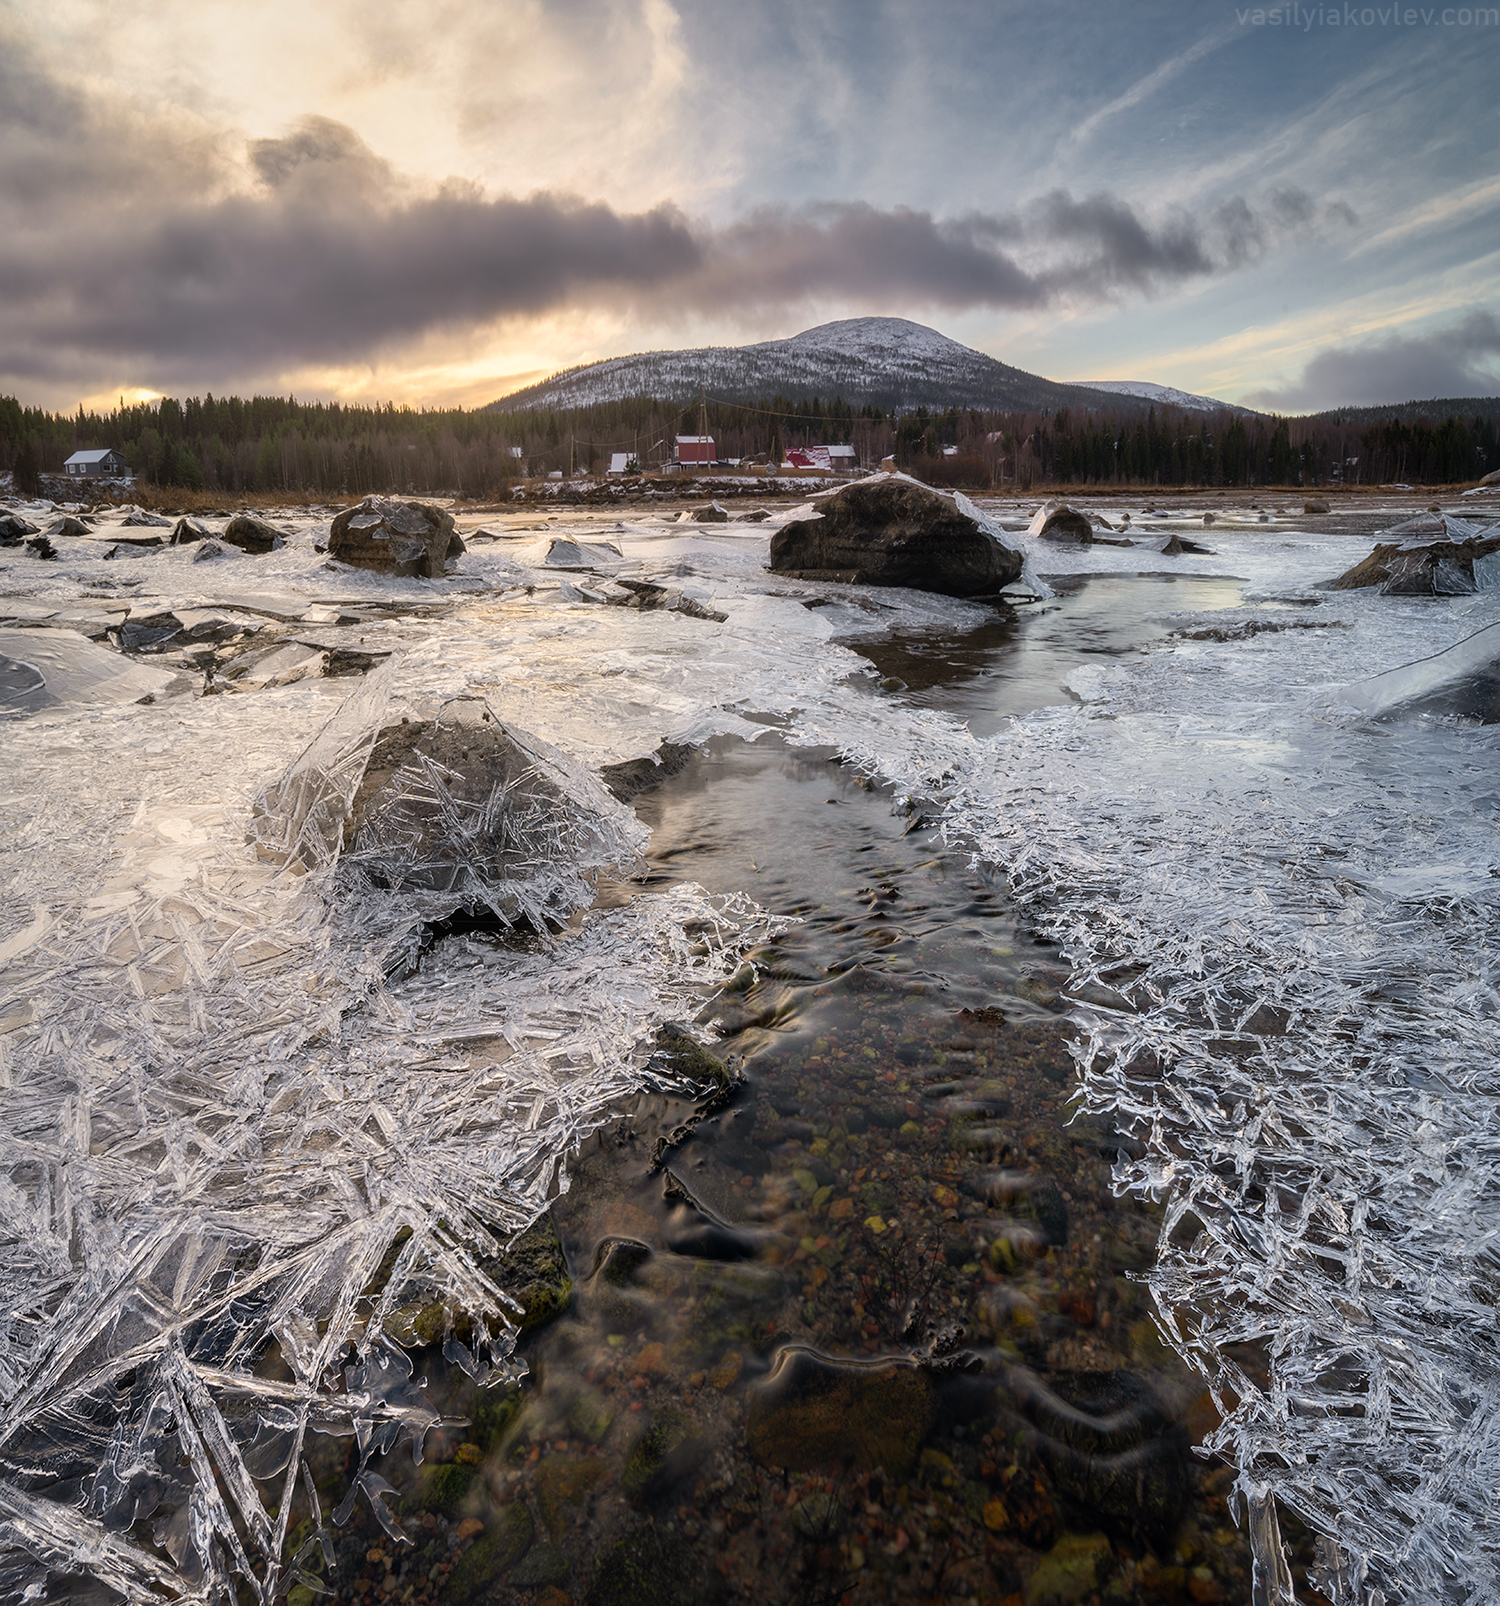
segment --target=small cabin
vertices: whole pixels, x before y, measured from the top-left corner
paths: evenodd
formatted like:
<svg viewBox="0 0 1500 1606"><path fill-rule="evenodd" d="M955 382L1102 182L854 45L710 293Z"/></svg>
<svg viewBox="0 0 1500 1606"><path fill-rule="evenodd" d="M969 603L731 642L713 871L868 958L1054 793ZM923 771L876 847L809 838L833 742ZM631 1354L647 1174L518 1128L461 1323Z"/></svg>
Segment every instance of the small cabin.
<svg viewBox="0 0 1500 1606"><path fill-rule="evenodd" d="M122 456L113 449L74 452L66 461L63 468L67 474L75 476L124 476L127 472L127 466Z"/></svg>
<svg viewBox="0 0 1500 1606"><path fill-rule="evenodd" d="M628 466L631 461L631 454L622 452L611 453L607 471L608 475L624 475L629 471Z"/></svg>
<svg viewBox="0 0 1500 1606"><path fill-rule="evenodd" d="M674 454L676 462L680 465L703 466L711 465L715 460L715 442L711 436L675 436Z"/></svg>

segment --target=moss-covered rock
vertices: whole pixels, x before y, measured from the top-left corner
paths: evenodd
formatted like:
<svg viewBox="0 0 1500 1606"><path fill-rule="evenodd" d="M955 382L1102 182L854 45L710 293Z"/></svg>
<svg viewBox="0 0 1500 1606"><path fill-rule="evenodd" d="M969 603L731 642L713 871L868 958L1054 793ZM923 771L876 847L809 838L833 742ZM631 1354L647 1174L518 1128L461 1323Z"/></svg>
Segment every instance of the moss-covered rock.
<svg viewBox="0 0 1500 1606"><path fill-rule="evenodd" d="M569 1405L567 1420L569 1428L580 1437L596 1444L604 1439L615 1419L615 1413L598 1393L591 1389L583 1389Z"/></svg>
<svg viewBox="0 0 1500 1606"><path fill-rule="evenodd" d="M1109 1540L1101 1533L1063 1536L1043 1558L1026 1582L1024 1590L1025 1606L1072 1606L1094 1593L1109 1570L1112 1554Z"/></svg>
<svg viewBox="0 0 1500 1606"><path fill-rule="evenodd" d="M491 1527L458 1561L449 1579L443 1598L451 1606L463 1606L467 1602L482 1598L494 1581L523 1558L532 1547L535 1523L525 1505L518 1502L505 1507Z"/></svg>
<svg viewBox="0 0 1500 1606"><path fill-rule="evenodd" d="M569 1568L566 1557L558 1547L548 1542L534 1546L513 1570L508 1581L514 1587L538 1589L560 1584L567 1576Z"/></svg>
<svg viewBox="0 0 1500 1606"><path fill-rule="evenodd" d="M750 1452L764 1465L784 1470L870 1472L880 1467L893 1476L904 1476L912 1469L934 1413L933 1389L925 1374L909 1364L856 1365L832 1362L804 1351L785 1351L768 1378L749 1392L747 1433Z"/></svg>
<svg viewBox="0 0 1500 1606"><path fill-rule="evenodd" d="M693 1420L680 1411L669 1409L657 1413L628 1456L623 1477L623 1485L627 1493L637 1498L649 1498L664 1492L693 1470L706 1452L707 1447Z"/></svg>
<svg viewBox="0 0 1500 1606"><path fill-rule="evenodd" d="M674 1080L712 1090L719 1097L727 1096L737 1085L737 1080L726 1064L708 1051L683 1028L673 1023L667 1023L657 1032L652 1064Z"/></svg>
<svg viewBox="0 0 1500 1606"><path fill-rule="evenodd" d="M717 1606L728 1594L724 1579L711 1567L702 1565L702 1559L681 1536L664 1536L648 1523L620 1540L604 1554L595 1578L584 1598L583 1606Z"/></svg>
<svg viewBox="0 0 1500 1606"><path fill-rule="evenodd" d="M569 1525L563 1514L563 1506L579 1506L589 1491L603 1479L607 1466L601 1457L576 1458L559 1454L547 1457L539 1463L533 1477L533 1486L546 1528L553 1537L560 1536Z"/></svg>
<svg viewBox="0 0 1500 1606"><path fill-rule="evenodd" d="M453 1462L423 1467L414 1490L402 1500L403 1510L426 1512L451 1520L459 1515L478 1474L474 1465Z"/></svg>
<svg viewBox="0 0 1500 1606"><path fill-rule="evenodd" d="M550 1211L524 1232L500 1255L484 1260L484 1269L494 1282L522 1306L523 1312L519 1319L522 1329L531 1328L552 1319L567 1308L573 1299L574 1282Z"/></svg>
<svg viewBox="0 0 1500 1606"><path fill-rule="evenodd" d="M505 1435L518 1413L521 1403L520 1391L515 1388L490 1387L478 1390L470 1412L470 1436L474 1443L487 1452L496 1447Z"/></svg>

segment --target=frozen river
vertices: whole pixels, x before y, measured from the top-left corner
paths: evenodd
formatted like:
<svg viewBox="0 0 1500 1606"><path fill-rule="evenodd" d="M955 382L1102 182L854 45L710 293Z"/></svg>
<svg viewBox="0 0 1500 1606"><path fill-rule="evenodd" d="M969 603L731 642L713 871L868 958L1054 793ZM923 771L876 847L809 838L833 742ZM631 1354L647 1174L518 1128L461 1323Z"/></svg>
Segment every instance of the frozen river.
<svg viewBox="0 0 1500 1606"><path fill-rule="evenodd" d="M844 973L814 916L851 893L864 849L905 878L940 862L1002 889L1017 929L1050 945L1081 1122L1118 1138L1115 1189L1147 1206L1158 1249L1141 1268L1176 1367L1209 1388L1199 1436L1237 1471L1239 1524L1258 1524L1264 1574L1275 1512L1336 1541L1323 1592L1354 1601L1479 1601L1500 1595L1500 1542L1487 1524L1500 1469L1497 945L1495 728L1403 702L1442 673L1366 683L1461 643L1482 669L1500 592L1425 600L1319 588L1368 553L1380 505L1344 522L1237 510L1220 497L1215 526L1129 502L1139 546L1035 547L1031 561L1056 595L996 609L925 594L797 583L767 573L768 524L513 510L460 519L469 550L444 580L387 580L328 562L327 521L292 517L279 552L123 544L167 533L106 518L50 561L0 552L0 963L0 1220L0 1574L7 1599L111 1589L128 1599L265 1598L314 1573L354 1510L400 1524L382 1457L443 1431L444 1402L412 1380L399 1314L424 1301L461 1314L442 1351L481 1392L533 1388L493 1256L570 1188L581 1154L633 1098L683 1098L652 1053L667 1022L712 1022L715 992L776 941L809 943L820 979ZM354 876L325 825L347 812L380 732L479 708L534 738L536 759L580 805L577 828L526 847L517 906L552 922L547 941L444 944L416 968L412 932L452 913L454 897ZM849 875L815 898L808 792L733 753L840 756L838 802L863 814L828 842ZM959 900L933 891L923 953L887 970L944 978L971 1011L1021 972L964 957ZM618 804L598 784L611 766L695 747L687 783ZM354 1444L336 1523L317 1494L315 1440ZM1192 529L1212 553L1164 557L1145 532ZM661 586L654 608L622 606L624 581ZM717 784L738 810L708 851ZM1019 543L1031 509L993 509Z"/></svg>

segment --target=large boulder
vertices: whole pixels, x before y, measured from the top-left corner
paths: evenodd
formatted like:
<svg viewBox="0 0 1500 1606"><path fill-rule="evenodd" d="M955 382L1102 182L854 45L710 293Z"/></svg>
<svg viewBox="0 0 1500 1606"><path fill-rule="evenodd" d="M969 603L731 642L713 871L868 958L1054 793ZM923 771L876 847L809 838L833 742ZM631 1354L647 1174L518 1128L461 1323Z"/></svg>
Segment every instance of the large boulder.
<svg viewBox="0 0 1500 1606"><path fill-rule="evenodd" d="M435 579L444 576L446 560L460 556L466 549L450 513L434 505L370 495L358 506L341 511L332 522L328 551L331 557L360 568L401 577L423 576Z"/></svg>
<svg viewBox="0 0 1500 1606"><path fill-rule="evenodd" d="M960 597L992 594L1020 577L1024 554L1008 547L953 499L907 479L886 478L855 483L819 502L817 516L788 523L771 538L769 567L776 573L804 579L914 588Z"/></svg>
<svg viewBox="0 0 1500 1606"><path fill-rule="evenodd" d="M259 555L278 549L284 544L285 532L267 521L241 511L228 521L222 537L224 541L251 554ZM174 542L179 538L174 530Z"/></svg>
<svg viewBox="0 0 1500 1606"><path fill-rule="evenodd" d="M1427 512L1381 533L1386 539L1379 541L1370 555L1330 583L1330 589L1343 590L1379 587L1381 595L1420 596L1472 594L1481 588L1482 574L1475 571L1475 562L1500 550L1500 534L1449 515Z"/></svg>

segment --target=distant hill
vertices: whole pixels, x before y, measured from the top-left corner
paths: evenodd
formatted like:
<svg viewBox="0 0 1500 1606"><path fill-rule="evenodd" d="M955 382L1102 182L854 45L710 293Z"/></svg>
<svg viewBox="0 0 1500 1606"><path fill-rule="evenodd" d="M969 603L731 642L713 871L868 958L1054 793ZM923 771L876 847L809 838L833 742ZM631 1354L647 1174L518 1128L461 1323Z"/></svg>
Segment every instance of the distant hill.
<svg viewBox="0 0 1500 1606"><path fill-rule="evenodd" d="M907 319L872 317L829 322L787 339L736 347L713 347L635 354L581 366L515 392L490 405L494 410L563 409L646 396L685 404L705 390L711 399L744 404L779 394L792 400L838 398L855 407L872 405L905 413L923 405L938 412L950 406L996 411L1055 411L1063 407L1143 412L1150 403L1130 392L1059 383L1009 366ZM1183 394L1160 387L1163 399ZM1222 405L1193 397L1193 405Z"/></svg>
<svg viewBox="0 0 1500 1606"><path fill-rule="evenodd" d="M1078 382L1086 387L1116 395L1143 398L1159 406L1172 406L1185 411L1217 412L1223 410L1249 415L1251 410L1210 397L1182 391L1176 388L1145 381L1127 380Z"/></svg>
<svg viewBox="0 0 1500 1606"><path fill-rule="evenodd" d="M1364 424L1393 420L1409 423L1422 419L1438 423L1451 416L1467 419L1480 418L1491 419L1500 418L1500 396L1411 400L1403 403L1374 406L1333 408L1310 416L1322 421L1335 423Z"/></svg>

